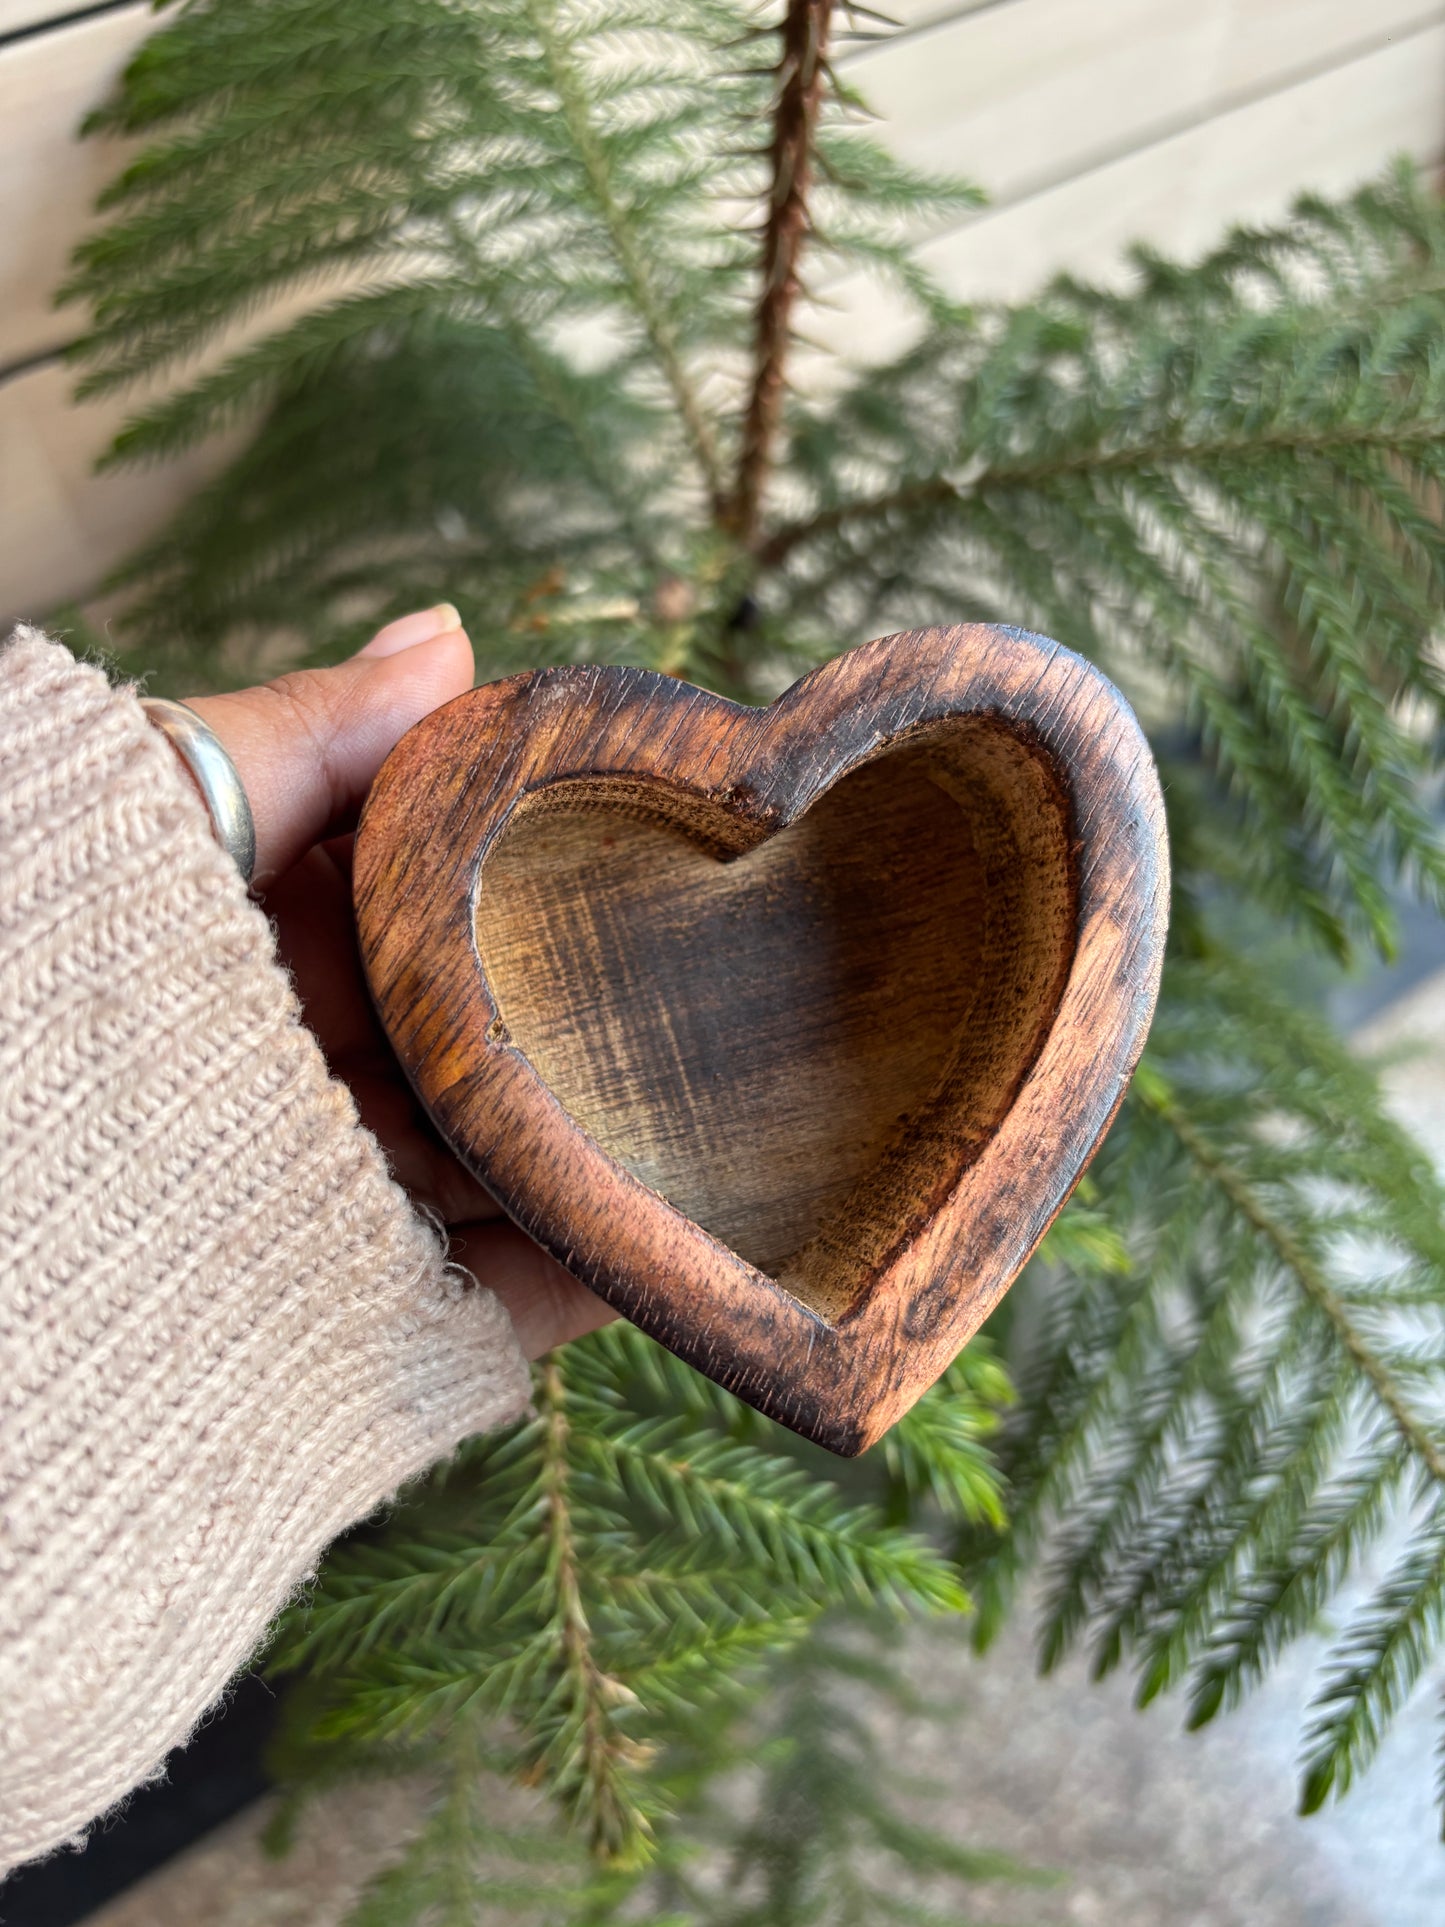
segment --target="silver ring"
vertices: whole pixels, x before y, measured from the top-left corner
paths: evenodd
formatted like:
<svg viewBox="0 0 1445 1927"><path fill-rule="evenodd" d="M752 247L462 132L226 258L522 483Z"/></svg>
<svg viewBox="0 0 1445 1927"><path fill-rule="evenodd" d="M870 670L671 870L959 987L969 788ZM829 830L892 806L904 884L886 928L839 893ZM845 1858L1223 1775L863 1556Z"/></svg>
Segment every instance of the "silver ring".
<svg viewBox="0 0 1445 1927"><path fill-rule="evenodd" d="M217 736L197 713L181 702L160 698L143 697L140 704L149 721L165 735L188 769L208 809L217 839L234 861L244 882L249 885L255 868L256 844L254 820L247 795L234 763Z"/></svg>

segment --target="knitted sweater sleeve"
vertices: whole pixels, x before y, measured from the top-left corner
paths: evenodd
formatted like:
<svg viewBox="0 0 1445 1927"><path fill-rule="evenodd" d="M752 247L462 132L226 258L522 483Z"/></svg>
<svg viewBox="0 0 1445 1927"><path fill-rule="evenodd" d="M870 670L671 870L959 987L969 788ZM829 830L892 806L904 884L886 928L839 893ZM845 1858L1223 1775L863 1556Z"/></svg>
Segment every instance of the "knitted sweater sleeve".
<svg viewBox="0 0 1445 1927"><path fill-rule="evenodd" d="M412 1210L300 1018L263 912L249 899L167 744L146 723L134 696L31 630L0 649L0 1871L61 1844L160 1766L247 1659L331 1539L468 1435L518 1413L527 1398L526 1365L500 1302L448 1273L436 1237Z"/></svg>

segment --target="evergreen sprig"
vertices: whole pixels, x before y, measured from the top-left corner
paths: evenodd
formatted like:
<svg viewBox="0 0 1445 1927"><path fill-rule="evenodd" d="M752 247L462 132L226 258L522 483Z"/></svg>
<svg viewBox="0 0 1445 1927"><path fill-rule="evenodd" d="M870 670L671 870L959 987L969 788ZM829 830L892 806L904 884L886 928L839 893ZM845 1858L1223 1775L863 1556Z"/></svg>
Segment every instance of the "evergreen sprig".
<svg viewBox="0 0 1445 1927"><path fill-rule="evenodd" d="M1430 811L1443 724L1439 613L1445 588L1445 213L1408 169L1333 205L1308 198L1278 227L1241 229L1197 263L1137 252L1127 285L1058 280L1030 302L962 310L933 287L909 247L973 190L916 176L876 145L831 59L845 17L825 0L227 0L191 0L144 46L94 125L140 141L68 286L93 314L76 354L85 392L136 391L113 461L161 459L224 427L247 446L122 573L128 636L178 684L251 677L261 651L325 660L441 590L458 603L488 671L572 658L636 661L757 700L794 671L880 630L975 618L1032 624L1101 664L1136 702L1167 779L1175 878L1173 954L1152 1054L1084 1196L1049 1234L1036 1318L1010 1334L1023 1385L1006 1425L1007 1533L990 1432L1008 1397L995 1356L972 1348L849 1484L652 1346L614 1332L547 1363L535 1414L331 1560L315 1596L287 1620L276 1663L299 1673L290 1759L314 1777L374 1760L446 1762L431 1840L459 1883L412 1857L376 1921L466 1908L479 1760L546 1787L614 1863L639 1863L681 1786L679 1726L719 1735L757 1679L801 1722L821 1689L801 1637L823 1609L960 1610L960 1573L935 1548L954 1537L989 1631L1030 1564L1045 1563L1045 1658L1087 1636L1102 1667L1130 1658L1147 1696L1182 1682L1198 1721L1235 1702L1327 1605L1347 1613L1309 1719L1303 1804L1347 1785L1440 1647L1445 1576L1441 1194L1420 1153L1385 1117L1370 1073L1240 960L1260 922L1338 956L1391 945L1402 891L1441 901L1445 862ZM886 365L798 383L798 347L840 273L886 273L914 315L914 344ZM751 1836L759 1921L821 1919L815 1843L842 1841L822 1795L787 1842L763 1812ZM877 1847L871 1781L840 1771L831 1783ZM1341 1597L1366 1551L1399 1552L1363 1605ZM622 1890L583 1882L561 1915L602 1921ZM697 1907L666 1847L673 1902Z"/></svg>
<svg viewBox="0 0 1445 1927"><path fill-rule="evenodd" d="M1098 1673L1132 1658L1142 1703L1182 1681L1196 1726L1245 1697L1286 1644L1312 1630L1372 1549L1403 1531L1406 1541L1387 1577L1345 1616L1311 1710L1301 1794L1306 1812L1352 1781L1445 1640L1445 1190L1415 1146L1383 1113L1372 1074L1318 1022L1279 998L1260 974L1222 956L1174 964L1162 1017L1096 1181L1132 1260L1128 1268L1067 1269L1055 1283L1026 1363L1004 1457L1011 1479L1011 1535L980 1576L985 1641L1033 1547L1047 1546L1041 1641L1046 1665L1087 1634Z"/></svg>
<svg viewBox="0 0 1445 1927"><path fill-rule="evenodd" d="M1445 466L1445 220L1435 199L1404 172L1334 208L1304 201L1286 228L1237 234L1191 269L1141 254L1135 287L1120 295L1061 279L1036 302L931 335L893 366L871 372L825 411L800 409L794 448L812 505L764 541L762 560L785 571L787 629L810 650L837 625L876 627L969 615L1032 624L1100 663L1136 699L1172 780L1176 728L1217 773L1236 811L1200 813L1194 784L1169 782L1187 908L1199 882L1194 867L1295 917L1342 955L1360 935L1388 949L1395 935L1390 885L1403 876L1440 902L1445 860L1421 787L1438 765L1445 669L1431 642L1445 585L1445 531L1435 510Z"/></svg>
<svg viewBox="0 0 1445 1927"><path fill-rule="evenodd" d="M961 1614L968 1602L956 1568L934 1545L845 1499L833 1482L805 1469L781 1432L718 1391L699 1409L692 1372L633 1330L612 1329L548 1357L537 1370L536 1415L507 1433L471 1444L459 1464L396 1511L382 1534L334 1554L314 1594L287 1616L271 1661L277 1673L304 1673L309 1686L290 1745L311 1770L394 1746L411 1758L419 1744L441 1752L487 1735L488 1758L554 1795L598 1853L619 1867L645 1861L666 1790L646 1773L662 1734L730 1691L766 1656L794 1645L824 1609ZM993 1465L967 1446L990 1426L996 1366L936 1389L916 1424L950 1439L960 1507L973 1517L997 1517L1000 1502Z"/></svg>

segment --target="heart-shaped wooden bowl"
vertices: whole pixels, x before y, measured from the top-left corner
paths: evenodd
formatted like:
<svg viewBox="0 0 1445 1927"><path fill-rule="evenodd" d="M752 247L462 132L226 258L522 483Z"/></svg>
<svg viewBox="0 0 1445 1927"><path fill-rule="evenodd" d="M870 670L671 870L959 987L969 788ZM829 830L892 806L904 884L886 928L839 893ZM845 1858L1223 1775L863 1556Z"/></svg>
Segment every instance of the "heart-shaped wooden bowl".
<svg viewBox="0 0 1445 1927"><path fill-rule="evenodd" d="M841 1454L863 1451L935 1380L1005 1291L1066 1199L1115 1112L1143 1044L1156 996L1167 910L1167 854L1158 781L1138 723L1110 682L1060 646L1017 630L974 626L894 636L854 650L806 677L767 709L744 708L657 674L617 667L546 669L479 688L428 717L398 745L374 785L356 842L354 875L361 944L372 993L394 1047L439 1131L521 1225L594 1290L684 1358L772 1417Z"/></svg>

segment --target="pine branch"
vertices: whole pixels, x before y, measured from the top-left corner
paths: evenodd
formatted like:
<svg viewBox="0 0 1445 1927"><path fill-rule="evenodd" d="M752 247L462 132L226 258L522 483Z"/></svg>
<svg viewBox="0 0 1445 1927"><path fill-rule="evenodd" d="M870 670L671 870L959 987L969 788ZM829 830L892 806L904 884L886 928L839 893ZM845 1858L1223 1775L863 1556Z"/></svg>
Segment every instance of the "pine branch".
<svg viewBox="0 0 1445 1927"><path fill-rule="evenodd" d="M810 229L809 196L813 170L813 152L826 83L833 0L789 0L782 26L770 147L768 199L761 254L761 286L754 326L753 368L738 457L736 481L724 509L723 524L745 547L754 544L764 492L781 421L793 310L801 290L800 261Z"/></svg>
<svg viewBox="0 0 1445 1927"><path fill-rule="evenodd" d="M1445 433L1445 422L1434 420L1419 423L1349 424L1313 429L1293 425L1198 440L1159 440L1106 450L1092 449L1030 462L998 463L968 483L954 483L941 476L906 483L884 493L835 505L808 518L780 527L758 548L759 561L772 568L784 564L796 548L856 526L899 520L952 507L962 508L999 490L1035 487L1076 477L1181 469L1208 470L1220 464L1252 461L1265 453L1345 455L1356 448L1389 455L1418 448L1435 449Z"/></svg>
<svg viewBox="0 0 1445 1927"><path fill-rule="evenodd" d="M806 519L784 525L763 541L757 551L759 562L770 569L784 564L795 549L814 541L849 529L896 518L912 518L920 511L930 511L968 499L965 490L940 476L904 484L874 497L836 504Z"/></svg>
<svg viewBox="0 0 1445 1927"><path fill-rule="evenodd" d="M701 1438L674 1420L608 1423L600 1414L580 1448L589 1459L606 1467L610 1481L675 1519L681 1532L714 1534L737 1557L766 1565L805 1599L824 1587L829 1597L855 1605L871 1602L898 1610L963 1613L969 1600L957 1577L932 1549L914 1535L883 1529L867 1511L841 1507L835 1493L811 1480L784 1459L726 1441Z"/></svg>
<svg viewBox="0 0 1445 1927"><path fill-rule="evenodd" d="M638 1750L618 1733L615 1716L617 1707L635 1696L599 1665L583 1599L569 1496L570 1473L566 1383L562 1365L555 1352L543 1360L537 1375L537 1402L542 1421L541 1489L547 1550L547 1580L555 1595L554 1625L561 1671L571 1703L555 1751L574 1752L577 1758L560 1763L559 1784L585 1790L588 1842L593 1851L605 1860L623 1866L644 1856L651 1829L644 1814L622 1789L626 1771L637 1764Z"/></svg>
<svg viewBox="0 0 1445 1927"><path fill-rule="evenodd" d="M984 1339L976 1338L936 1385L885 1435L884 1457L894 1489L894 1517L907 1517L920 1498L930 1499L944 1519L1004 1528L1004 1509L987 1443L997 1431L1000 1413L1012 1400L1012 1388Z"/></svg>
<svg viewBox="0 0 1445 1927"><path fill-rule="evenodd" d="M1190 798L1212 873L1311 926L1324 946L1345 957L1361 937L1389 954L1400 885L1445 904L1445 848L1420 799L1431 768L1430 729L1445 726L1445 680L1430 644L1445 542L1436 512L1445 411L1445 304L1423 284L1418 258L1445 255L1445 220L1411 182L1400 178L1335 210L1324 242L1317 210L1276 234L1236 241L1192 269L1155 270L1142 290L1123 296L1060 283L1030 305L981 317L971 332L946 327L821 411L797 408L790 438L793 468L815 507L764 538L763 552L782 569L789 627L825 636L866 608L879 626L916 622L918 602L983 604L1092 657L1127 690L1157 704L1160 675L1218 779L1218 791ZM1275 266L1275 305L1261 304L1259 282ZM1278 261L1311 271L1294 283ZM1419 720L1403 726L1407 691Z"/></svg>
<svg viewBox="0 0 1445 1927"><path fill-rule="evenodd" d="M1445 1449L1413 1408L1382 1357L1366 1340L1339 1293L1332 1290L1322 1270L1285 1223L1272 1213L1240 1172L1214 1150L1167 1088L1147 1075L1135 1083L1138 1100L1163 1120L1211 1181L1219 1186L1241 1216L1266 1240L1298 1286L1325 1315L1342 1347L1368 1384L1408 1450L1445 1493Z"/></svg>
<svg viewBox="0 0 1445 1927"><path fill-rule="evenodd" d="M1445 1446L1437 1417L1445 1376L1445 1200L1433 1171L1382 1112L1370 1073L1305 1013L1281 1003L1259 975L1222 957L1169 966L1164 1009L1121 1125L1103 1152L1098 1183L1136 1260L1128 1273L1096 1270L1063 1283L1020 1374L1020 1404L1010 1419L1011 1530L1022 1542L989 1551L974 1579L992 1622L1040 1543L1049 1561L1043 1652L1055 1659L1090 1627L1097 1670L1137 1657L1141 1700L1191 1677L1191 1724L1203 1723L1255 1685L1283 1646L1312 1629L1392 1516L1410 1517L1408 1550L1376 1596L1348 1615L1314 1706L1302 1800L1307 1809L1351 1783L1445 1639L1445 1592L1436 1584L1445 1554Z"/></svg>
<svg viewBox="0 0 1445 1927"><path fill-rule="evenodd" d="M684 1886L683 1920L705 1927L944 1927L973 1883L1050 1884L1046 1877L995 1851L970 1847L926 1823L935 1789L917 1782L898 1789L867 1713L894 1704L913 1717L940 1717L940 1707L920 1704L897 1672L886 1637L873 1622L836 1620L822 1627L778 1674L734 1741L743 1758L755 1763L742 1812L705 1794L693 1824L706 1840L725 1848L725 1857L696 1869ZM945 1907L928 1904L938 1886L966 1890Z"/></svg>
<svg viewBox="0 0 1445 1927"><path fill-rule="evenodd" d="M640 560L661 576L665 566L645 526L642 507L628 477L619 475L596 431L592 412L581 406L555 357L543 348L510 299L506 280L486 261L475 236L452 210L446 217L446 231L456 253L468 265L474 285L487 288L490 307L497 313L548 410L572 435L584 469L601 500L615 493L620 506L622 522Z"/></svg>
<svg viewBox="0 0 1445 1927"><path fill-rule="evenodd" d="M314 1596L288 1616L272 1671L300 1674L284 1756L311 1781L386 1764L444 1759L484 1744L489 1763L546 1792L605 1866L637 1869L659 1850L657 1830L676 1791L671 1774L650 1770L672 1737L741 1704L766 1661L796 1646L830 1604L956 1613L966 1602L955 1571L936 1548L879 1520L781 1454L778 1430L710 1387L687 1421L646 1415L655 1394L674 1412L694 1374L633 1330L601 1332L539 1367L535 1417L500 1438L475 1441L458 1465L400 1507L378 1540L335 1553ZM990 1400L1006 1389L999 1369L981 1354L959 1397L960 1449L988 1427ZM998 1505L986 1464L967 1465L967 1497L985 1511ZM397 1878L399 1893L428 1878L420 1866ZM746 1421L752 1444L732 1435Z"/></svg>
<svg viewBox="0 0 1445 1927"><path fill-rule="evenodd" d="M1347 1791L1356 1773L1374 1757L1388 1726L1445 1643L1445 1520L1439 1501L1383 1585L1333 1655L1333 1673L1314 1703L1315 1718L1307 1736L1307 1755L1298 1804L1302 1814L1316 1812L1329 1796Z"/></svg>
<svg viewBox="0 0 1445 1927"><path fill-rule="evenodd" d="M609 240L632 295L660 369L675 402L716 514L720 511L724 490L723 473L712 426L685 366L674 326L626 210L618 197L607 155L593 128L585 92L556 25L553 0L526 0L526 11L541 44L545 63Z"/></svg>

